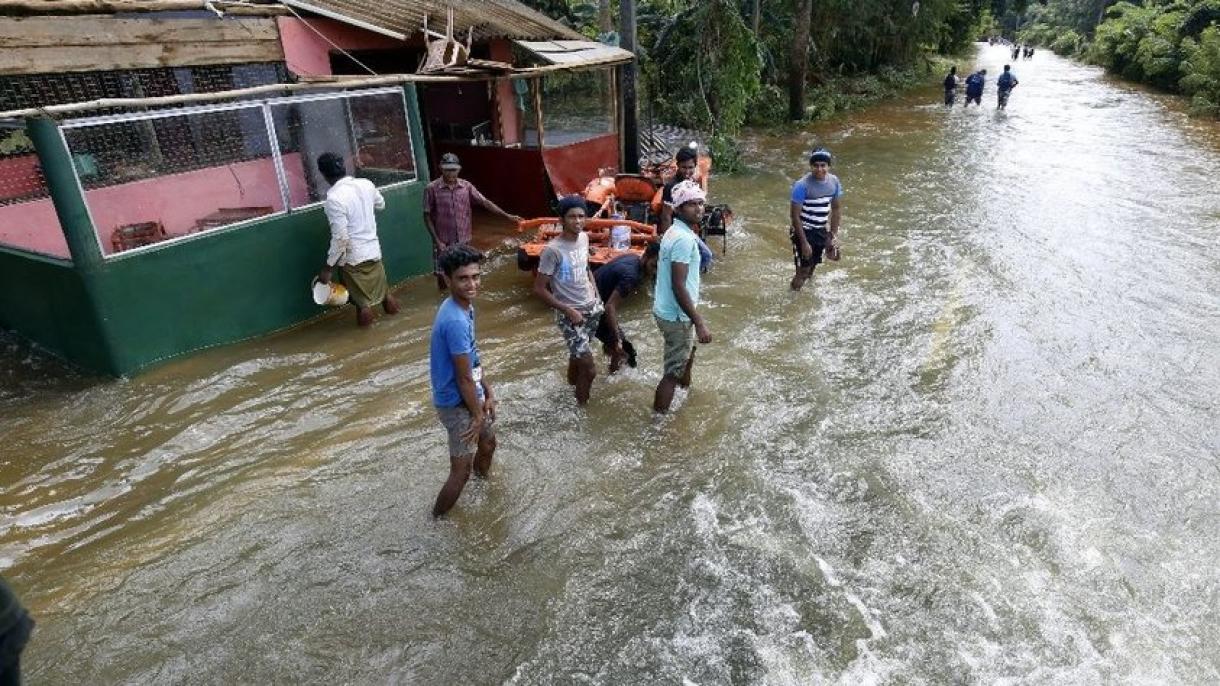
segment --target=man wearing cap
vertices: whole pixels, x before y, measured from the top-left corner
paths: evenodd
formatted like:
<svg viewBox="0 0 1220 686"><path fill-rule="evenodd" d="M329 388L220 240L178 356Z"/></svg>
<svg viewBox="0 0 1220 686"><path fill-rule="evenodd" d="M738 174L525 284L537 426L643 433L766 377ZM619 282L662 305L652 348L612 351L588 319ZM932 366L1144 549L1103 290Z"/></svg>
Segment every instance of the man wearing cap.
<svg viewBox="0 0 1220 686"><path fill-rule="evenodd" d="M445 152L440 163L441 177L430 182L425 189L424 208L424 221L433 242L434 251L437 255L448 246L460 244L469 244L472 237L472 201L494 214L514 223L522 221L520 216L507 213L480 193L474 185L459 177L461 166L457 155ZM438 287L443 290L445 286L441 273L437 270Z"/></svg>
<svg viewBox="0 0 1220 686"><path fill-rule="evenodd" d="M597 331L604 309L588 264L589 252L588 234L584 232L585 199L577 195L569 195L560 200L558 207L562 230L542 251L533 291L541 300L556 311L556 321L566 343L569 353L567 376L568 382L575 387L575 394L578 405L586 405L596 372L591 343Z"/></svg>
<svg viewBox="0 0 1220 686"><path fill-rule="evenodd" d="M832 160L831 152L821 147L810 155L810 173L795 182L792 190L790 208L790 234L796 271L790 285L793 290L799 290L811 276L816 265L821 263L823 251L828 259L838 260L837 236L841 218L840 201L843 191L838 178L829 171Z"/></svg>
<svg viewBox="0 0 1220 686"><path fill-rule="evenodd" d="M333 153L324 153L317 158L317 166L320 173L331 186L327 192L323 207L331 230L331 240L325 265L317 277L321 283L330 283L335 265L339 267L342 282L349 292L351 301L357 308L357 324L363 328L373 322L372 306L381 303L387 315L399 312L399 305L390 293L381 253L374 212L385 208L385 200L371 181L349 176L343 158Z"/></svg>
<svg viewBox="0 0 1220 686"><path fill-rule="evenodd" d="M702 217L706 194L696 182L684 181L673 187L674 220L661 241L654 296L653 315L664 340L663 375L654 395L654 410L659 413L668 412L676 387L690 387L695 352L694 339L703 344L711 343L712 337L696 308L699 298L700 279L698 239L691 227L699 222Z"/></svg>

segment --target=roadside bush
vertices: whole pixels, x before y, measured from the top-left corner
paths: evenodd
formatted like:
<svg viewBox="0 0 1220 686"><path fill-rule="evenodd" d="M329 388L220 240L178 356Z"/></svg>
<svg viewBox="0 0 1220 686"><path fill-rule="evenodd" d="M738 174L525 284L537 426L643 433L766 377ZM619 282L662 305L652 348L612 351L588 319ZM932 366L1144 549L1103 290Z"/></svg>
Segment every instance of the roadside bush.
<svg viewBox="0 0 1220 686"><path fill-rule="evenodd" d="M1067 29L1050 43L1050 48L1055 54L1066 56L1075 56L1080 54L1084 48L1085 42L1084 37L1073 30Z"/></svg>
<svg viewBox="0 0 1220 686"><path fill-rule="evenodd" d="M1182 52L1186 55L1181 65L1182 77L1178 83L1182 91L1191 97L1192 111L1197 114L1220 117L1220 28L1214 25L1203 30L1197 41L1189 37L1182 41Z"/></svg>

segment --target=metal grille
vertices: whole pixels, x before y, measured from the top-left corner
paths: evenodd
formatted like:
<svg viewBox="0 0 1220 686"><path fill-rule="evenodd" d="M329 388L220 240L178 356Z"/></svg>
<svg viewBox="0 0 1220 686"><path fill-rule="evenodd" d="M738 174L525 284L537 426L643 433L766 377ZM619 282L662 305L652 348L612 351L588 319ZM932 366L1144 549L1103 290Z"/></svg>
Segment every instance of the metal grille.
<svg viewBox="0 0 1220 686"><path fill-rule="evenodd" d="M284 63L253 63L234 65L223 65L50 74L0 76L0 102L4 103L4 109L22 109L89 101L104 98L135 98L211 92L288 82L288 74Z"/></svg>

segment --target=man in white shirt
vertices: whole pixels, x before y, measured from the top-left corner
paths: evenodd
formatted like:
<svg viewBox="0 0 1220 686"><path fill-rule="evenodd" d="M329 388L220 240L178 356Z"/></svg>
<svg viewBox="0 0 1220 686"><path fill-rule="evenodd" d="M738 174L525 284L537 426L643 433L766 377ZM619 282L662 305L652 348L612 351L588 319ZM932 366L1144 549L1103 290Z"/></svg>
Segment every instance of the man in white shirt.
<svg viewBox="0 0 1220 686"><path fill-rule="evenodd" d="M331 241L325 265L318 275L319 282L330 283L334 266L339 267L342 282L349 292L350 301L357 307L357 324L362 327L370 325L373 320L372 306L380 302L388 315L396 314L399 310L398 304L389 291L387 279L382 261L374 211L384 209L386 201L371 181L349 176L342 158L332 153L324 153L317 158L318 170L332 187L327 192L324 209L331 231Z"/></svg>

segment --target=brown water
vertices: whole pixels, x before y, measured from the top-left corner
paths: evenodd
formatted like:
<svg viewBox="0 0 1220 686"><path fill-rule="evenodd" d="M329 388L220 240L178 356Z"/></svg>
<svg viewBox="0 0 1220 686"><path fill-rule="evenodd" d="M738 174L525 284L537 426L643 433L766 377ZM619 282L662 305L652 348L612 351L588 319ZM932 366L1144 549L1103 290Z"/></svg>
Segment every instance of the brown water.
<svg viewBox="0 0 1220 686"><path fill-rule="evenodd" d="M703 293L714 344L701 348L695 387L669 418L654 422L648 409L659 368L659 343L644 297L630 304L625 327L642 348L642 369L596 383L590 408L578 411L564 382L561 338L509 257L497 259L478 307L481 351L502 401L499 456L490 481L469 486L450 521L433 523L426 514L447 469L443 434L429 405L426 335L438 298L427 278L404 289L405 313L362 333L345 317L165 365L136 379L111 382L82 377L14 342L1 357L0 564L40 621L25 660L30 683L910 683L1214 683L1220 680L1220 227L1220 126L1185 118L1180 101L1150 94L1044 53L1018 67L1022 81L1005 115L988 108L945 111L934 89L797 134L747 136L749 173L712 182L741 220ZM845 260L817 271L811 288L792 295L785 223L788 190L814 141L832 146L845 188ZM994 76L1003 57L999 47L979 57Z"/></svg>

